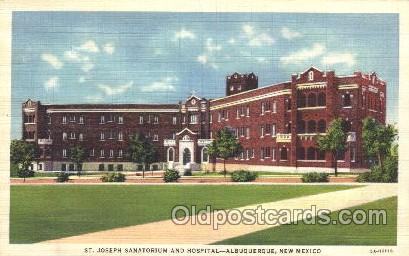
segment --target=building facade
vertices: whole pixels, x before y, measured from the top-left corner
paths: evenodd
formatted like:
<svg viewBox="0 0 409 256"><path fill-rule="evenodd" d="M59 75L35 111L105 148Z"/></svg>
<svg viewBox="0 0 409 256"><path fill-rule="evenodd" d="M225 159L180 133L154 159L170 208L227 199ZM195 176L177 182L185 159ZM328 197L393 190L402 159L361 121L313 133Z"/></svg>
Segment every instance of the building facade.
<svg viewBox="0 0 409 256"><path fill-rule="evenodd" d="M164 164L174 168L180 168L189 163L195 169L220 169L219 161L210 161L207 151L207 145L211 142L217 131L225 127L231 127L243 147L243 151L227 162L228 169L239 169L277 171L302 172L317 170L331 171L334 164L329 153L321 152L317 149L316 140L318 134L324 134L331 121L338 117L346 121L348 132L347 150L339 156L340 171L359 171L367 168L368 164L363 154L361 135L363 118L370 116L385 124L386 110L386 82L377 77L376 73L366 74L357 72L349 76L336 76L334 71L324 72L312 67L301 73L292 75L290 81L258 88L258 77L254 74L240 74L236 73L226 77L226 97L209 100L192 95L184 101L177 104L98 104L46 105L36 101L28 100L22 105L23 125L23 139L38 144L39 156L37 163L33 164L34 170L75 170L75 165L69 161L69 149L78 144L87 151L87 159L84 163L83 170L118 171L134 171L142 167L126 160L129 136L136 133L142 134L151 139L157 153L157 163L153 164L152 168L162 169Z"/></svg>

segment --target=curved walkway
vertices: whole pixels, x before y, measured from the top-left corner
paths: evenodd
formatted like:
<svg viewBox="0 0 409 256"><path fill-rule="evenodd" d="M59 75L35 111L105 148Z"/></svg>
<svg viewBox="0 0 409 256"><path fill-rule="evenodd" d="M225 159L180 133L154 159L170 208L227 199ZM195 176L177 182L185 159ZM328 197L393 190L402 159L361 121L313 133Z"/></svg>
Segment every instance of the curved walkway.
<svg viewBox="0 0 409 256"><path fill-rule="evenodd" d="M176 225L170 220L166 220L157 222L96 232L75 236L53 240L46 241L42 243L100 243L115 244L119 243L126 244L208 244L270 228L277 225L247 225L241 224L237 225L227 224L220 226L218 230L214 230L211 225L192 225L190 222L185 225ZM397 195L397 184L372 184L367 186L345 190L295 198L285 200L242 207L236 209L255 209L260 205L265 209L311 209L311 205L315 205L317 209L328 209L332 211L349 208L377 200Z"/></svg>

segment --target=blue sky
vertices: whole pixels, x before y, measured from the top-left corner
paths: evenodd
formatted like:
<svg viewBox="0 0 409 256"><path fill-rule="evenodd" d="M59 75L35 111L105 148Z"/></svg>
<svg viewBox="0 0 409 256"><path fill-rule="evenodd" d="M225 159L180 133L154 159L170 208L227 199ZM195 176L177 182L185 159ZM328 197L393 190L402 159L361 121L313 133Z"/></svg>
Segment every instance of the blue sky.
<svg viewBox="0 0 409 256"><path fill-rule="evenodd" d="M225 76L235 72L255 72L259 77L259 86L288 81L292 73L303 71L312 65L323 70L333 69L339 75L348 75L359 69L364 72L376 71L381 78L387 81L387 119L391 122L398 122L398 37L398 14L318 14L272 13L217 13L107 12L14 12L13 17L12 67L12 138L21 137L21 103L28 98L48 103L176 103L194 92L201 97L214 98L223 96L225 91Z"/></svg>

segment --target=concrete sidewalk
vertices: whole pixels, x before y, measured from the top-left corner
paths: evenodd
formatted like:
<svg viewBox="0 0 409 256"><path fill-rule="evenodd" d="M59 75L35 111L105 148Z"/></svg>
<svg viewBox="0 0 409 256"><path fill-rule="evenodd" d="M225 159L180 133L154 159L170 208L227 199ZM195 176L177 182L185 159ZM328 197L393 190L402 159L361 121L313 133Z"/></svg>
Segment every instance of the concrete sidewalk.
<svg viewBox="0 0 409 256"><path fill-rule="evenodd" d="M124 244L210 244L219 241L251 233L273 227L279 225L249 225L241 224L237 225L227 224L220 226L218 230L214 230L212 225L192 225L190 221L184 225L176 225L170 220L166 220L157 222L108 230L41 242L45 243L98 243L115 244L119 243ZM286 209L290 210L297 209L311 209L312 205L316 205L316 209L327 209L333 211L344 209L367 203L373 201L397 195L397 184L373 184L368 186L339 191L307 196L279 201L241 207L236 209L255 209L260 205L265 209ZM297 219L301 219L300 215Z"/></svg>

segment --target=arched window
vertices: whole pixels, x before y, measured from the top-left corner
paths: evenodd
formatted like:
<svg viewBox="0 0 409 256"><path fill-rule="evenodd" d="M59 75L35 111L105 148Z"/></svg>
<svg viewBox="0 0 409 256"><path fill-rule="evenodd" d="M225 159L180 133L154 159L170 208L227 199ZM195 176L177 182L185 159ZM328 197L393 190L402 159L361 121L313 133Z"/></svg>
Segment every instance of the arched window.
<svg viewBox="0 0 409 256"><path fill-rule="evenodd" d="M322 119L318 121L318 132L321 133L325 133L326 131L326 124L325 120Z"/></svg>
<svg viewBox="0 0 409 256"><path fill-rule="evenodd" d="M308 80L310 81L314 80L314 73L312 70L308 72Z"/></svg>
<svg viewBox="0 0 409 256"><path fill-rule="evenodd" d="M285 126L287 126L287 134L290 134L291 132L291 123L289 123Z"/></svg>
<svg viewBox="0 0 409 256"><path fill-rule="evenodd" d="M326 97L325 93L322 92L318 94L318 106L326 106Z"/></svg>
<svg viewBox="0 0 409 256"><path fill-rule="evenodd" d="M314 93L310 93L308 96L307 101L308 101L307 103L308 107L315 107L317 105L316 98L316 94Z"/></svg>
<svg viewBox="0 0 409 256"><path fill-rule="evenodd" d="M351 95L349 93L345 93L347 94L342 95L343 101L343 105L344 107L348 107L351 106Z"/></svg>
<svg viewBox="0 0 409 256"><path fill-rule="evenodd" d="M315 133L316 131L316 122L313 120L309 120L311 121L308 121L307 133Z"/></svg>
<svg viewBox="0 0 409 256"><path fill-rule="evenodd" d="M305 125L305 121L303 120L299 120L297 126L297 132L300 133L305 133L305 127L306 129Z"/></svg>
<svg viewBox="0 0 409 256"><path fill-rule="evenodd" d="M171 146L171 148L168 148L168 162L170 162L174 161L174 150Z"/></svg>
<svg viewBox="0 0 409 256"><path fill-rule="evenodd" d="M209 160L208 154L208 150L207 147L204 147L202 150L202 163L204 162L208 162Z"/></svg>
<svg viewBox="0 0 409 256"><path fill-rule="evenodd" d="M182 139L182 140L186 140L184 141L189 140L190 140L190 139L189 135L184 135Z"/></svg>
<svg viewBox="0 0 409 256"><path fill-rule="evenodd" d="M325 152L320 150L317 150L317 160L325 160Z"/></svg>
<svg viewBox="0 0 409 256"><path fill-rule="evenodd" d="M307 150L307 159L310 160L315 160L315 149L313 147L309 147Z"/></svg>
<svg viewBox="0 0 409 256"><path fill-rule="evenodd" d="M301 147L302 148L297 148L297 159L300 160L305 160L305 149Z"/></svg>
<svg viewBox="0 0 409 256"><path fill-rule="evenodd" d="M283 147L282 149L281 147L280 160L288 160L287 148Z"/></svg>
<svg viewBox="0 0 409 256"><path fill-rule="evenodd" d="M298 108L302 108L306 106L306 98L305 94L301 92L301 93L298 94L297 103Z"/></svg>

